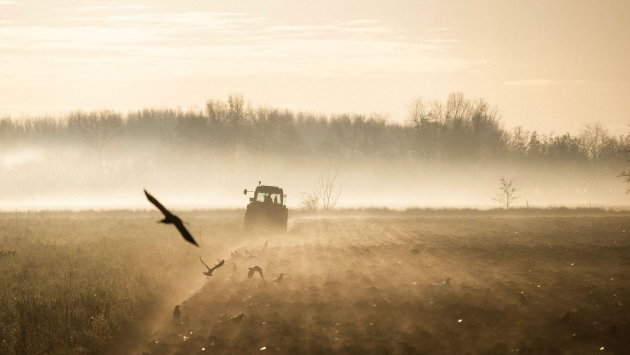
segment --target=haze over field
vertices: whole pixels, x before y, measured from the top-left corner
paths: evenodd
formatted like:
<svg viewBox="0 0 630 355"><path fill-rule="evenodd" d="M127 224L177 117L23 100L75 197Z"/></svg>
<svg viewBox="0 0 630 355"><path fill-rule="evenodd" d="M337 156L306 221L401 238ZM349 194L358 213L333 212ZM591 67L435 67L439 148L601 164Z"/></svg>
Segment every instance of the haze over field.
<svg viewBox="0 0 630 355"><path fill-rule="evenodd" d="M554 353L561 349L568 353L626 354L630 349L630 324L626 321L630 299L628 213L599 212L589 216L580 212L564 215L550 210L544 217L533 217L521 210L507 218L501 212L468 214L456 210L441 216L393 214L363 218L301 218L293 222L288 233L259 236L243 234L241 213L187 212L181 215L189 221L200 245L200 249L182 241L174 228L154 223L160 212L53 212L0 214L0 304L0 354L234 354L268 353L281 354L339 353L344 354L400 353L409 354L511 353L538 354ZM207 279L199 255L207 262L225 258L225 264ZM263 269L266 282L258 276L247 279L248 268L256 265ZM172 319L174 305L181 305L181 319ZM258 259L244 259L243 254L230 254L234 250L255 255ZM271 283L281 273L287 274L281 283ZM229 319L244 314L240 323Z"/></svg>
<svg viewBox="0 0 630 355"><path fill-rule="evenodd" d="M398 208L413 206L490 207L500 178L514 179L520 188L520 205L626 206L625 183L615 177L625 170L630 106L630 49L627 1L473 2L436 1L385 3L374 1L327 1L310 4L282 1L271 4L259 1L201 2L134 1L90 2L73 0L41 3L13 0L0 2L0 146L0 209L146 207L140 189L149 188L179 207L243 207L248 200L238 192L262 182L285 187L290 207L300 207L302 193L309 192L319 174L339 171L338 182L343 191L338 206L351 207L371 205Z"/></svg>
<svg viewBox="0 0 630 355"><path fill-rule="evenodd" d="M630 115L630 2L626 0L413 0L231 1L165 0L0 0L0 355L185 354L630 354Z"/></svg>
<svg viewBox="0 0 630 355"><path fill-rule="evenodd" d="M518 192L513 207L583 206L627 206L626 183L617 177L627 166L627 153L630 149L630 135L617 135L599 123L588 124L577 134L543 134L518 127L510 129L505 128L496 109L482 99L470 99L457 92L440 101L417 100L411 103L406 124L398 124L377 113L359 114L319 115L248 104L242 96L232 95L226 100L209 100L203 110L144 110L123 115L112 111L74 112L59 120L44 117L25 121L0 119L1 209L114 208L148 208L141 189L147 188L178 208L244 207L249 199L241 193L244 188L253 189L257 182L284 187L290 208L302 207L305 193L312 192L319 176L337 174L335 193L341 193L337 207L503 207L492 200L498 191L500 178L513 179Z"/></svg>

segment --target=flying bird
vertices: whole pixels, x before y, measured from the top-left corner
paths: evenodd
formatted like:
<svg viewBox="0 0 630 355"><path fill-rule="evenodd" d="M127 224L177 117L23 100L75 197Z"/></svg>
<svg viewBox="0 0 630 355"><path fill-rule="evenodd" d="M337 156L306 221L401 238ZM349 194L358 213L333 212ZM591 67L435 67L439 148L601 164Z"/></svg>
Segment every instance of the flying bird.
<svg viewBox="0 0 630 355"><path fill-rule="evenodd" d="M173 314L173 318L178 321L181 315L180 306L178 305L176 305Z"/></svg>
<svg viewBox="0 0 630 355"><path fill-rule="evenodd" d="M199 246L192 236L185 227L181 219L169 211L155 198L151 195L145 190L144 191L146 196L148 200L160 210L163 214L165 218L157 222L159 223L170 224L174 224L184 239L189 242L198 247Z"/></svg>
<svg viewBox="0 0 630 355"><path fill-rule="evenodd" d="M236 263L232 263L233 265L232 272L233 274L237 272L237 267Z"/></svg>
<svg viewBox="0 0 630 355"><path fill-rule="evenodd" d="M259 261L263 261L261 260L255 256L254 255L250 255L243 260L240 262L242 263L248 260L253 259L257 259Z"/></svg>
<svg viewBox="0 0 630 355"><path fill-rule="evenodd" d="M245 257L237 251L233 251L232 253L231 251L231 257L234 259L240 259Z"/></svg>
<svg viewBox="0 0 630 355"><path fill-rule="evenodd" d="M450 284L451 286L450 281L452 279L448 278L444 281L444 285L446 286L450 286Z"/></svg>
<svg viewBox="0 0 630 355"><path fill-rule="evenodd" d="M263 249L266 249L268 246L268 241L266 241L263 247Z"/></svg>
<svg viewBox="0 0 630 355"><path fill-rule="evenodd" d="M282 282L283 278L284 275L286 275L282 273L279 275L280 276L271 282L275 282L279 283Z"/></svg>
<svg viewBox="0 0 630 355"><path fill-rule="evenodd" d="M251 279L255 273L256 272L258 272L263 280L264 280L263 272L261 268L259 266L249 267L248 279Z"/></svg>
<svg viewBox="0 0 630 355"><path fill-rule="evenodd" d="M212 276L213 273L215 269L217 269L220 267L224 265L224 260L222 260L216 265L212 268L209 267L200 257L200 261L207 267L208 271L202 273L208 277Z"/></svg>

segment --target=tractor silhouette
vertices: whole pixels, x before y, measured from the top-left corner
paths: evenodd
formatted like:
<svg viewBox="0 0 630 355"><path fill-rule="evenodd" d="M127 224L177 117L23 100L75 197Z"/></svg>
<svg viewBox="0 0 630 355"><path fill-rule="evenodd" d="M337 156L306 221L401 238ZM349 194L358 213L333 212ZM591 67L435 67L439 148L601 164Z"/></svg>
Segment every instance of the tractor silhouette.
<svg viewBox="0 0 630 355"><path fill-rule="evenodd" d="M281 188L274 186L261 185L261 181L254 191L243 190L245 195L249 192L253 192L255 196L250 198L250 202L247 206L244 222L244 227L246 231L278 230L283 231L287 231L288 215L288 210L285 204L285 200L286 196Z"/></svg>

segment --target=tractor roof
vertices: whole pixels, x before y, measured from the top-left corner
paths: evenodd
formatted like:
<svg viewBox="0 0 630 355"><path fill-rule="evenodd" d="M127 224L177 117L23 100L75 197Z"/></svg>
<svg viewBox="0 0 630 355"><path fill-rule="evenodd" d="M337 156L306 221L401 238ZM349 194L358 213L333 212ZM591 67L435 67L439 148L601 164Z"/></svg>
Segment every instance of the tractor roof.
<svg viewBox="0 0 630 355"><path fill-rule="evenodd" d="M283 190L280 188L275 186L271 186L261 185L256 188L256 192L269 193L276 194L282 194Z"/></svg>

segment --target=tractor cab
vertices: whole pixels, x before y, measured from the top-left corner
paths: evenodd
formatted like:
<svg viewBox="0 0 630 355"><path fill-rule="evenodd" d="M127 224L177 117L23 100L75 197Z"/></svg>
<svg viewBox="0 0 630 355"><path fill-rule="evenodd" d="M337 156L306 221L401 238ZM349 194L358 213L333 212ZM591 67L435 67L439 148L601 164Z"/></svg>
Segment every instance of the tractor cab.
<svg viewBox="0 0 630 355"><path fill-rule="evenodd" d="M260 181L259 184L254 191L243 190L245 195L249 193L253 192L254 196L249 199L250 202L247 207L244 224L246 230L250 231L254 230L269 229L282 230L286 231L288 219L288 210L285 204L286 195L283 193L283 189L275 186L261 185Z"/></svg>
<svg viewBox="0 0 630 355"><path fill-rule="evenodd" d="M271 203L275 204L284 205L284 197L282 189L274 186L268 186L262 185L257 187L254 193L254 197L250 198L250 202Z"/></svg>

